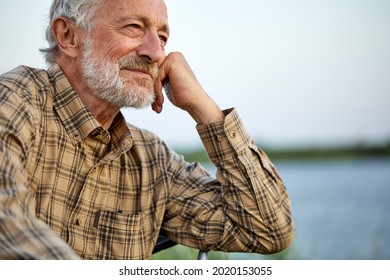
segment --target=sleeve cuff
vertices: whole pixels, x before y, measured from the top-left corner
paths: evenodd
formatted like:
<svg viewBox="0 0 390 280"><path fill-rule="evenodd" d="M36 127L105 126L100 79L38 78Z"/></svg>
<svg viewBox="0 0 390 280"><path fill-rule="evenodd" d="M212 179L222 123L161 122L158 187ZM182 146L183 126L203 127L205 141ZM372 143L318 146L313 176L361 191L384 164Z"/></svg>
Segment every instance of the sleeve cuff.
<svg viewBox="0 0 390 280"><path fill-rule="evenodd" d="M250 136L243 124L236 110L233 108L224 111L225 117L225 121L197 126L197 130L211 161L216 164L225 158L238 154L247 147L252 141Z"/></svg>

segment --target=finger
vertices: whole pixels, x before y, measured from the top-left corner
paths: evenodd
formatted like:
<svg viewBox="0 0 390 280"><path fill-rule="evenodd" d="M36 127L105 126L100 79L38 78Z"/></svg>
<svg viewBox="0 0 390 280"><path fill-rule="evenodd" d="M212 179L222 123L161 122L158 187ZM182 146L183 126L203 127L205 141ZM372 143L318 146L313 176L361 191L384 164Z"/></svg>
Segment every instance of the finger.
<svg viewBox="0 0 390 280"><path fill-rule="evenodd" d="M165 65L165 61L160 65L159 70L159 71L157 79L155 83L155 100L153 104L152 105L152 109L157 113L161 113L161 112L163 108L164 99L163 90L163 85L164 81L166 78Z"/></svg>
<svg viewBox="0 0 390 280"><path fill-rule="evenodd" d="M155 89L155 99L152 105L152 109L157 113L161 113L164 101L164 97L162 93L162 85L160 80L157 80L155 84L154 91Z"/></svg>

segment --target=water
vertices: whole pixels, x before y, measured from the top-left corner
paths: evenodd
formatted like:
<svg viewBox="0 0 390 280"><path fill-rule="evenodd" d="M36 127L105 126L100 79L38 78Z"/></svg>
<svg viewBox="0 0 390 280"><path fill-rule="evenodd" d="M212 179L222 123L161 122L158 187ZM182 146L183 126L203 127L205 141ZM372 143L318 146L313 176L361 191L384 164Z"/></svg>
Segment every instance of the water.
<svg viewBox="0 0 390 280"><path fill-rule="evenodd" d="M390 259L390 205L389 201L390 195L390 160L368 159L355 161L325 161L283 162L275 163L288 189L292 204L292 209L296 226L296 238L293 245L289 250L288 254L289 258L304 259L333 259L337 260L344 259Z"/></svg>

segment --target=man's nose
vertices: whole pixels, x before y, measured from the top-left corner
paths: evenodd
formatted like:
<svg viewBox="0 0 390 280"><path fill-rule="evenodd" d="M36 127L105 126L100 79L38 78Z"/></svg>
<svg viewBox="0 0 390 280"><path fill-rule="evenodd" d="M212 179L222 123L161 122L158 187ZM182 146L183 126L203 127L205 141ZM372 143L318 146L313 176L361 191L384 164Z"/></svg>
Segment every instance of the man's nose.
<svg viewBox="0 0 390 280"><path fill-rule="evenodd" d="M164 58L165 54L164 48L163 48L161 40L159 36L156 32L152 31L148 32L143 36L141 45L137 48L137 52L138 56L145 58L149 61L153 63L158 63Z"/></svg>

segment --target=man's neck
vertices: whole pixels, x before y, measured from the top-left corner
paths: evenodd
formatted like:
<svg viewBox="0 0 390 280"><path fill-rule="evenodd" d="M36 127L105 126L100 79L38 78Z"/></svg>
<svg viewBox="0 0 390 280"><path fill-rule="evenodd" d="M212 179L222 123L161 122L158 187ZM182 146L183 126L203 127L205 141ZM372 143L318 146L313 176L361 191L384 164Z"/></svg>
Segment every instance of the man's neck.
<svg viewBox="0 0 390 280"><path fill-rule="evenodd" d="M84 79L81 74L80 68L77 65L75 66L70 63L58 63L60 67L69 81L72 87L78 95L84 104L90 111L97 121L107 130L109 129L113 122L115 117L118 113L120 108L115 107L107 102L100 99L94 95Z"/></svg>

